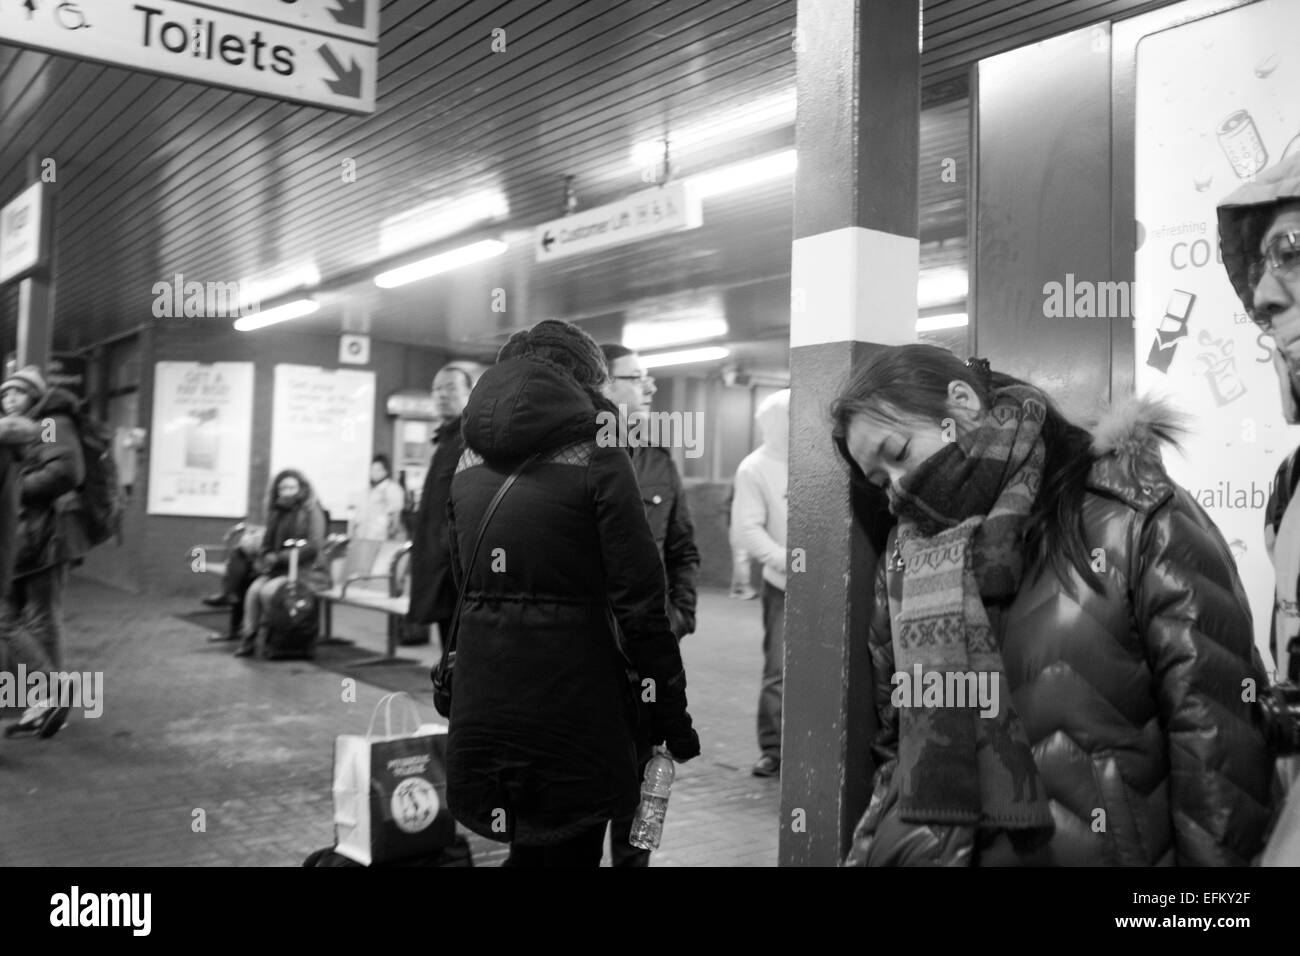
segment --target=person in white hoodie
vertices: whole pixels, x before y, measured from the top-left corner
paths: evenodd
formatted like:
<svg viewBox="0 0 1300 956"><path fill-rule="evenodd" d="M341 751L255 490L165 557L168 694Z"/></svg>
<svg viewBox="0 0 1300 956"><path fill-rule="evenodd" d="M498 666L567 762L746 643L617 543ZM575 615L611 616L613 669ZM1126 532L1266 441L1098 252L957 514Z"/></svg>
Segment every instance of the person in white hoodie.
<svg viewBox="0 0 1300 956"><path fill-rule="evenodd" d="M755 416L763 435L763 443L741 461L736 473L730 526L735 544L763 564L762 612L764 635L764 667L758 707L757 728L760 757L752 771L755 776L770 777L780 773L785 601L787 556L786 539L788 466L789 388L770 395L760 404Z"/></svg>

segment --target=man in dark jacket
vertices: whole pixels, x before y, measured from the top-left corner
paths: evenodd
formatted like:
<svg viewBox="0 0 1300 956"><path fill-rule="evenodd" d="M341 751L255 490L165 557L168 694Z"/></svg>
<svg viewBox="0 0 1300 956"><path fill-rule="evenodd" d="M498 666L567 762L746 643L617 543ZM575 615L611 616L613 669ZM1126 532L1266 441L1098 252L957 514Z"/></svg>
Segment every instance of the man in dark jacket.
<svg viewBox="0 0 1300 956"><path fill-rule="evenodd" d="M1217 209L1222 259L1236 292L1255 323L1274 340L1273 362L1279 381L1283 412L1288 424L1300 424L1300 156L1295 156L1266 170L1223 200ZM1271 648L1281 674L1300 680L1300 645L1288 646L1300 637L1300 606L1297 591L1300 574L1300 506L1294 493L1300 474L1300 449L1295 450L1279 466L1265 510L1265 543L1276 570L1276 583Z"/></svg>
<svg viewBox="0 0 1300 956"><path fill-rule="evenodd" d="M679 639L694 632L697 599L696 580L700 560L683 484L667 447L635 445L629 448L647 518L662 558L667 587L667 611L674 635ZM610 371L610 383L604 394L619 411L619 434L627 434L629 425L637 418L651 413L651 402L656 390L653 377L647 374L637 353L619 344L604 344L601 348ZM632 848L629 838L633 821L630 817L612 820L610 827L611 862L614 867L647 867L651 851ZM640 756L640 770L642 774L651 755L647 748Z"/></svg>
<svg viewBox="0 0 1300 956"><path fill-rule="evenodd" d="M14 579L0 604L0 635L16 657L35 670L50 670L62 667L62 598L68 562L79 556L71 550L67 534L60 524L58 502L65 495L74 494L85 478L85 468L75 421L78 401L71 393L59 388L47 389L39 369L28 365L0 383L0 404L5 415L23 415L38 428L26 448L20 467L20 513L17 529ZM32 706L8 732L34 731L46 738L59 729L67 717L68 707Z"/></svg>
<svg viewBox="0 0 1300 956"><path fill-rule="evenodd" d="M461 432L461 417L474 385L476 367L463 363L452 363L443 367L435 376L432 387L435 409L442 420L434 435L434 450L421 495L411 547L411 591L408 621L413 625L437 624L440 639L445 647L457 595L450 571L449 550L446 529L446 508L456 467L464 448ZM404 639L403 644L427 643L427 629L421 637Z"/></svg>

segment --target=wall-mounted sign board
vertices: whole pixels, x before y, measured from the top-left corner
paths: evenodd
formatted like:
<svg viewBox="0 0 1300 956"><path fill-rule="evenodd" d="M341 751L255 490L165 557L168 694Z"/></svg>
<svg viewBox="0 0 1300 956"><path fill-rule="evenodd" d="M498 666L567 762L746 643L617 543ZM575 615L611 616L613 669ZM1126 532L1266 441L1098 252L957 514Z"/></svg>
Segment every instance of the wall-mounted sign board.
<svg viewBox="0 0 1300 956"><path fill-rule="evenodd" d="M635 242L655 236L698 227L702 224L702 201L683 183L675 183L639 192L622 200L538 225L534 231L535 260L540 263Z"/></svg>
<svg viewBox="0 0 1300 956"><path fill-rule="evenodd" d="M187 0L100 0L78 3L36 0L0 4L0 36L5 42L84 59L302 103L356 113L374 113L378 49L379 0L216 0L200 3Z"/></svg>

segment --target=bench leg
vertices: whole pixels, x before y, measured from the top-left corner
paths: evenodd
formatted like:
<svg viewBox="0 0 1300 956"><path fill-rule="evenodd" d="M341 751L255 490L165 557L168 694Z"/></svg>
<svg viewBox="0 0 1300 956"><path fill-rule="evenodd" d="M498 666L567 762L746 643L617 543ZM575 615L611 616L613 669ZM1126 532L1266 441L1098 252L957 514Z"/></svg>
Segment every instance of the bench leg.
<svg viewBox="0 0 1300 956"><path fill-rule="evenodd" d="M400 657L396 654L403 617L387 614L387 621L386 652L385 656L365 659L357 662L353 665L358 667L385 664L401 664L418 663L413 659Z"/></svg>
<svg viewBox="0 0 1300 956"><path fill-rule="evenodd" d="M322 644L349 645L355 643L350 640L332 636L332 617L333 601L321 600L320 619L320 630L318 643Z"/></svg>

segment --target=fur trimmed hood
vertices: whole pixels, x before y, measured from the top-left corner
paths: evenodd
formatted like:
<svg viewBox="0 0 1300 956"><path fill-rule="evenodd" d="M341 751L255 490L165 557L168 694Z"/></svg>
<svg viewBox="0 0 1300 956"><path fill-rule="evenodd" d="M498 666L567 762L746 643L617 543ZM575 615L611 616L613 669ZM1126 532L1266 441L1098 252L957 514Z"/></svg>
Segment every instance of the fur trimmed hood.
<svg viewBox="0 0 1300 956"><path fill-rule="evenodd" d="M1090 486L1115 496L1144 511L1154 508L1172 492L1174 485L1164 468L1161 446L1167 444L1177 448L1188 431L1187 417L1165 400L1150 396L1137 396L1123 399L1106 411L1091 429L1094 453L1098 456L1090 476Z"/></svg>

